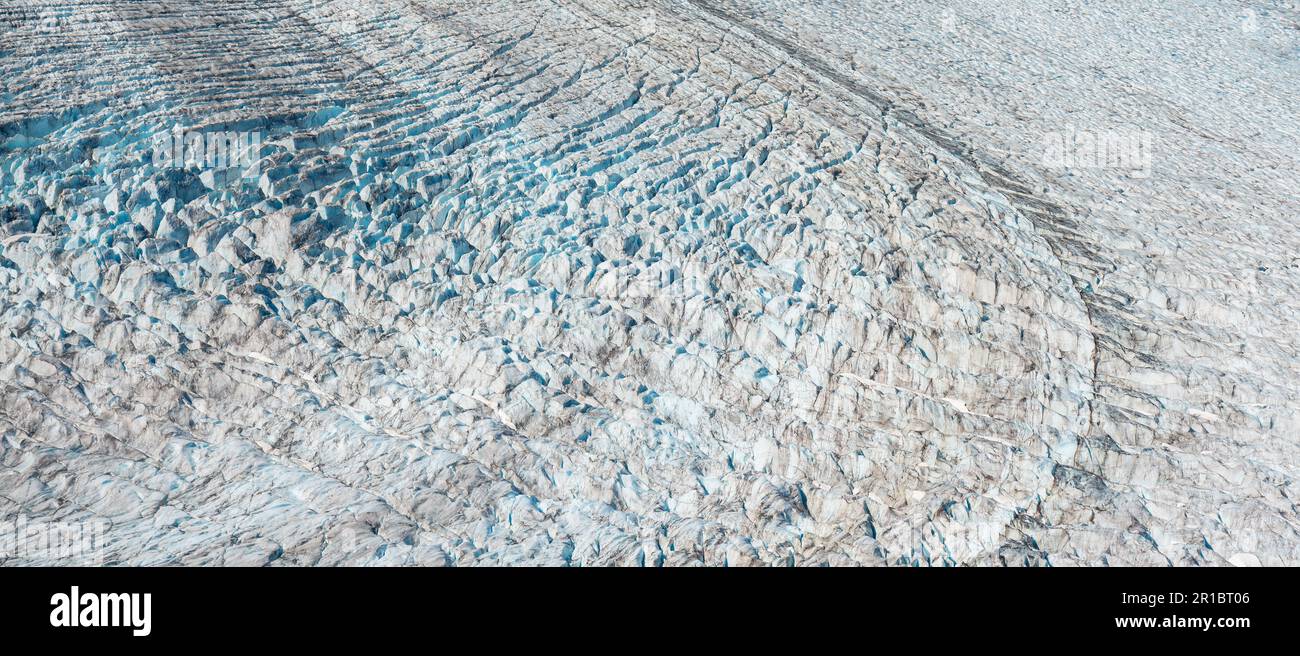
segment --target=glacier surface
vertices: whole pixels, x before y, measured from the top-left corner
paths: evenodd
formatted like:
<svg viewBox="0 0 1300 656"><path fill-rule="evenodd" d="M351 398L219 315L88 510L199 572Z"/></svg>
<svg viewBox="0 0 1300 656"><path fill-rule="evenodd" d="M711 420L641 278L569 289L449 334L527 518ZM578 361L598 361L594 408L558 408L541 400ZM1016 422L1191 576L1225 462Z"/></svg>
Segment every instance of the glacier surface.
<svg viewBox="0 0 1300 656"><path fill-rule="evenodd" d="M108 564L321 565L1195 565L1299 565L1300 278L1297 12L1284 3L968 2L274 0L2 2L0 49L0 518L49 525L106 527L96 555ZM1141 168L1053 165L1040 156L1045 134L1128 133L1152 139ZM2 565L59 563L47 550L9 550Z"/></svg>

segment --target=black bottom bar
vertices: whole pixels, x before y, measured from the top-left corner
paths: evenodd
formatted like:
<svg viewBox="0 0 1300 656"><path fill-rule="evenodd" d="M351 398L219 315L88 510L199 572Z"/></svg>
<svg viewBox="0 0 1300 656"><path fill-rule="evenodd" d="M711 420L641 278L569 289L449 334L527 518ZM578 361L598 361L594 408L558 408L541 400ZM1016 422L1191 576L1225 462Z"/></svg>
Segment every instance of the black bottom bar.
<svg viewBox="0 0 1300 656"><path fill-rule="evenodd" d="M73 641L89 645L120 643L133 647L174 649L181 646L243 648L337 646L340 640L408 640L450 650L457 640L485 641L498 652L518 640L520 650L586 644L612 632L622 637L618 644L658 643L663 649L678 642L768 646L787 641L808 646L847 639L852 644L890 639L925 645L1004 638L988 644L1031 646L1035 636L1088 648L1095 642L1190 642L1201 646L1246 644L1286 638L1294 625L1292 597L1295 570L1185 569L994 570L990 569L924 570L880 569L834 570L586 570L4 569L1 624L10 640L33 638L50 645ZM121 611L120 627L51 626L52 621L68 624L74 589L84 619L111 623L113 610ZM144 635L142 606L125 607L126 599L105 594L149 593L148 635Z"/></svg>

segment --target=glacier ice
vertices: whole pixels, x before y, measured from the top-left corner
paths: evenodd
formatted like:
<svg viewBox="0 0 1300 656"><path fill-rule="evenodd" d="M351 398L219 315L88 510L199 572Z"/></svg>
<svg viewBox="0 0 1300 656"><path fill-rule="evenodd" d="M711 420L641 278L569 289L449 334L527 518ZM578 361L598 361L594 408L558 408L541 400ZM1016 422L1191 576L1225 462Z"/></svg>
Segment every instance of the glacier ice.
<svg viewBox="0 0 1300 656"><path fill-rule="evenodd" d="M69 524L105 522L105 563L250 565L684 564L907 565L1295 564L1300 561L1297 474L1297 138L1285 128L1298 70L1276 58L1296 46L1294 29L1245 35L1211 2L1186 29L1166 20L1160 40L1143 40L1163 10L1116 2L1124 22L1081 2L1047 17L1046 3L964 3L960 13L940 14L938 2L407 2L395 0L8 2L0 15L0 479L0 517ZM1157 135L1148 178L1106 169L1044 167L1034 155L1044 133L1067 126L1110 126L1118 110L1126 124ZM1042 48L1094 38L1128 51L1112 61L1085 47ZM2 564L58 562L44 554L0 552ZM1236 72L1255 75L1249 92L1232 93ZM1218 67L1173 61L1184 48Z"/></svg>

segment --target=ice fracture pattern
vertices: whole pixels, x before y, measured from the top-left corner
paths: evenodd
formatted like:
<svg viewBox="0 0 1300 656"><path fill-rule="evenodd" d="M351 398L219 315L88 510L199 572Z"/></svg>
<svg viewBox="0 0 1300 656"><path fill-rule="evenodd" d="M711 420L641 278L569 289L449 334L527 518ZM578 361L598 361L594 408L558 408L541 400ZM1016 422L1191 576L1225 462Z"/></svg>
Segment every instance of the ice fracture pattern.
<svg viewBox="0 0 1300 656"><path fill-rule="evenodd" d="M105 528L100 556L105 564L326 565L1300 565L1300 330L1297 13L1282 3L1170 2L1193 17L1181 25L1144 2L850 2L291 0L0 1L0 518ZM0 553L5 565L59 562L47 552ZM1042 158L1044 142L1070 152Z"/></svg>

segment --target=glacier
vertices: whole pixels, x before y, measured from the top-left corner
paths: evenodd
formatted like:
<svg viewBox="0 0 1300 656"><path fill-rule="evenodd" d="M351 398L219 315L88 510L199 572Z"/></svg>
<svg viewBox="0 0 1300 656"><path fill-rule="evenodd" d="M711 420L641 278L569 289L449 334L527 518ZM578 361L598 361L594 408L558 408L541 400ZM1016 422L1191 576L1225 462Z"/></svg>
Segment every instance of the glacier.
<svg viewBox="0 0 1300 656"><path fill-rule="evenodd" d="M606 0L443 2L420 0L2 1L0 15L0 514L8 525L103 526L97 561L125 565L1300 565L1300 330L1300 208L1296 10L1283 3L993 2ZM61 564L50 550L0 549L0 565ZM1073 158L1043 159L1040 147L1053 134Z"/></svg>

